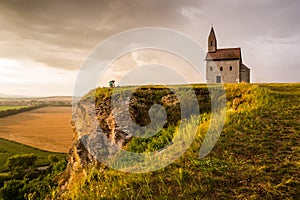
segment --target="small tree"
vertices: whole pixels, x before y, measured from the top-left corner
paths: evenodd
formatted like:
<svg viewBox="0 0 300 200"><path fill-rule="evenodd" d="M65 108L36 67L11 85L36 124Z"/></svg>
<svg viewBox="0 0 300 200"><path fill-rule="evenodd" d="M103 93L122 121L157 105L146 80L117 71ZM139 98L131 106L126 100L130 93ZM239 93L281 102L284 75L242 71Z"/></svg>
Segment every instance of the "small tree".
<svg viewBox="0 0 300 200"><path fill-rule="evenodd" d="M14 155L8 158L6 165L10 170L14 176L18 176L24 174L25 172L25 170L30 169L34 164L37 158L34 154L23 154L19 155Z"/></svg>
<svg viewBox="0 0 300 200"><path fill-rule="evenodd" d="M51 163L56 163L60 160L59 159L56 155L50 155L49 154L48 159Z"/></svg>
<svg viewBox="0 0 300 200"><path fill-rule="evenodd" d="M14 199L15 200L19 200L24 199L24 190L23 192L24 185L25 185L23 180L10 180L5 182L3 187L1 188L0 189L0 199L6 200L10 200Z"/></svg>

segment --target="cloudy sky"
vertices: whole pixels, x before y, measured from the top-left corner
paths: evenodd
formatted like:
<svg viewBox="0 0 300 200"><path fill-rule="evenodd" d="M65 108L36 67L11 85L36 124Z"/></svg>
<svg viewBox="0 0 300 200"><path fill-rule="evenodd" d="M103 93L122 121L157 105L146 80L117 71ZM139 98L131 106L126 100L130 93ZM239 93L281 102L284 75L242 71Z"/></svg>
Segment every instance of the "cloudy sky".
<svg viewBox="0 0 300 200"><path fill-rule="evenodd" d="M215 29L219 47L242 47L243 61L251 70L251 82L300 82L300 61L299 57L300 51L300 37L299 14L300 1L296 0L197 0L91 0L87 1L81 0L0 0L0 94L40 96L59 95L72 95L74 87L79 70L92 51L97 45L111 36L130 29L146 27L161 27L175 30L183 33L197 41L201 47L206 48L207 39L212 23ZM145 63L154 59L148 56L136 55L136 53L130 53L131 60L123 65L128 65L134 60L134 64ZM106 75L106 80L121 78L120 71L125 70L118 67L112 67ZM126 56L118 61L119 65L121 60L126 60Z"/></svg>

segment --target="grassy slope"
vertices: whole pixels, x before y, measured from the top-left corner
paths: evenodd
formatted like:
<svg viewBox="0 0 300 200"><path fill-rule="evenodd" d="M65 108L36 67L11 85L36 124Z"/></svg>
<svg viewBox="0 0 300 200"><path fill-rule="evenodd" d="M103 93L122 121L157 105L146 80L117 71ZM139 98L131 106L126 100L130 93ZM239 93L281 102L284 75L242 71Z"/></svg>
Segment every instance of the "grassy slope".
<svg viewBox="0 0 300 200"><path fill-rule="evenodd" d="M50 161L49 163L48 156L51 155L55 155L59 158L61 159L65 158L66 155L61 153L55 153L44 151L28 146L4 139L0 138L0 173L6 171L7 169L5 165L9 157L16 154L29 154L34 153L37 157L36 166L42 166L49 165Z"/></svg>
<svg viewBox="0 0 300 200"><path fill-rule="evenodd" d="M300 164L299 159L300 155L299 142L300 123L299 119L300 113L300 84L271 84L255 85L239 84L226 85L228 105L227 117L223 132L216 146L208 156L202 159L198 158L202 138L208 126L208 122L201 124L199 133L188 151L174 163L158 171L141 174L132 174L119 172L103 167L103 169L88 169L87 176L81 176L66 195L68 198L77 199L130 199L232 199L295 199L300 196L299 189L300 180L299 169Z"/></svg>

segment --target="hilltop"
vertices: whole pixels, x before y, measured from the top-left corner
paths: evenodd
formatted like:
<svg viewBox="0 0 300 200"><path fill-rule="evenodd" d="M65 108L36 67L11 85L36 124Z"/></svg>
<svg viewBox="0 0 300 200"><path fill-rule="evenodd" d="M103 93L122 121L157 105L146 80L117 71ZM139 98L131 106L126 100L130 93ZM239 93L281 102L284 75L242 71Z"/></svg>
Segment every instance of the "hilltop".
<svg viewBox="0 0 300 200"><path fill-rule="evenodd" d="M300 84L225 84L227 104L227 115L221 136L212 152L204 158L200 159L198 155L201 144L210 122L210 115L208 109L201 112L201 124L191 147L178 159L173 163L166 167L157 171L145 173L125 173L114 170L94 160L92 155L84 148L77 133L77 142L70 156L68 168L62 180L65 184L62 188L65 192L57 191L61 197L73 199L165 199L218 199L222 198L237 199L295 199L299 195L299 159L300 153L299 144L300 120ZM147 140L140 140L132 139L123 143L123 148L133 152L146 152L158 145L165 145L171 138L177 123L172 123L159 135ZM100 121L102 116L109 116L109 107L107 103L111 92L106 88L87 95L85 100L95 97L96 105L99 105ZM163 95L158 95L155 88L137 90L136 94L140 99L137 104L142 105L148 105L145 101L151 97L159 101ZM196 96L199 98L199 105L207 103L206 92ZM195 91L206 90L204 86L194 85ZM166 140L161 143L161 138L170 138Z"/></svg>

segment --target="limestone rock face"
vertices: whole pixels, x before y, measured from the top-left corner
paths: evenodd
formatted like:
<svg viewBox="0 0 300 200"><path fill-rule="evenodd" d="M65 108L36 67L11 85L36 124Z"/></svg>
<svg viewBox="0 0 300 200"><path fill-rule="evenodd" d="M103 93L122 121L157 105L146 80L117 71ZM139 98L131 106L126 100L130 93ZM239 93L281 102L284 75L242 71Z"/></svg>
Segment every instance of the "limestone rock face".
<svg viewBox="0 0 300 200"><path fill-rule="evenodd" d="M75 178L75 174L84 170L84 168L90 165L96 165L100 163L104 163L126 144L134 136L136 132L142 132L144 127L149 128L155 119L164 127L177 123L181 120L180 100L172 90L166 88L150 87L140 87L133 91L125 89L115 92L111 89L107 92L107 88L103 89L98 89L76 103L73 112L74 145L69 154L69 161L67 171L69 177L65 184L68 185ZM209 95L208 90L203 88L195 89L195 93L198 99L199 104L209 100ZM158 105L154 110L154 105Z"/></svg>

